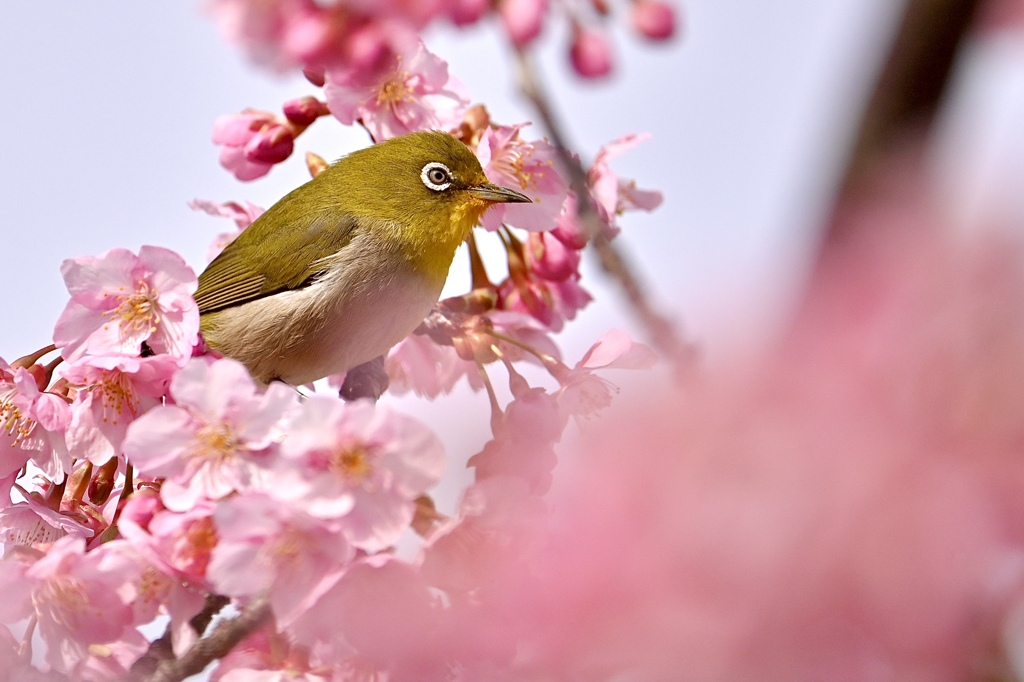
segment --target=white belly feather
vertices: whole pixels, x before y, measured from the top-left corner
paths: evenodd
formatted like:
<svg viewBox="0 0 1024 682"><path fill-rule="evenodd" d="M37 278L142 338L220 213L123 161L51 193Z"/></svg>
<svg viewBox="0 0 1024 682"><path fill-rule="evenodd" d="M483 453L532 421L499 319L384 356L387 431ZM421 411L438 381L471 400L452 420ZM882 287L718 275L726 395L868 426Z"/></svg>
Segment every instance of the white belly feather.
<svg viewBox="0 0 1024 682"><path fill-rule="evenodd" d="M278 378L296 386L348 370L384 353L419 325L439 297L443 282L431 279L413 268L409 262L397 254L382 256L380 248L364 235L357 235L347 247L325 264L328 271L310 286L273 295L215 313L204 334L210 346L246 364L255 378L265 383ZM371 249L374 257L366 257Z"/></svg>

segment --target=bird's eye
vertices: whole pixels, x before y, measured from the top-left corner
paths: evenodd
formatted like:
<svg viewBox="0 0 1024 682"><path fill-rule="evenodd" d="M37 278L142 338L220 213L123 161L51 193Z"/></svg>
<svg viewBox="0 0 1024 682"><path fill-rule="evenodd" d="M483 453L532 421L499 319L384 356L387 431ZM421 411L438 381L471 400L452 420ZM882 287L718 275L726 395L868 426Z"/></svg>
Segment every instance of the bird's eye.
<svg viewBox="0 0 1024 682"><path fill-rule="evenodd" d="M431 162L424 166L421 172L421 179L428 188L435 191L442 191L447 189L451 186L453 178L452 174L449 168L440 162Z"/></svg>

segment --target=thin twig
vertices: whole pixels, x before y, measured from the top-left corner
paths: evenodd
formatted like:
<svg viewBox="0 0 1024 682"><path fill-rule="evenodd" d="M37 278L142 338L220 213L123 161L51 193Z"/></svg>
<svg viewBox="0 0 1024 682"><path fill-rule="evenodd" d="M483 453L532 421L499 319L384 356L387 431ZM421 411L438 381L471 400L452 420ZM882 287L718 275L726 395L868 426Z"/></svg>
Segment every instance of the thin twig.
<svg viewBox="0 0 1024 682"><path fill-rule="evenodd" d="M524 50L518 50L517 57L519 88L525 97L533 104L558 152L562 164L570 176L570 185L577 198L577 218L592 243L604 271L617 281L636 316L646 329L652 343L673 362L677 377L683 378L691 373L697 354L696 349L682 339L673 323L651 304L642 284L624 255L605 236L602 220L589 193L586 173L578 159L573 156L562 129L543 92L529 56Z"/></svg>
<svg viewBox="0 0 1024 682"><path fill-rule="evenodd" d="M151 642L146 653L133 664L130 671L130 680L143 680L154 674L161 663L174 658L172 642L171 626L169 624L163 635L159 638ZM205 599L204 608L188 622L190 627L201 637L205 632L213 618L230 602L229 598L214 594L208 594Z"/></svg>
<svg viewBox="0 0 1024 682"><path fill-rule="evenodd" d="M179 682L192 675L199 673L211 662L225 655L248 635L265 625L271 618L269 603L265 597L255 601L236 618L220 622L209 637L201 639L181 658L166 660L161 663L153 675L147 678L147 682Z"/></svg>

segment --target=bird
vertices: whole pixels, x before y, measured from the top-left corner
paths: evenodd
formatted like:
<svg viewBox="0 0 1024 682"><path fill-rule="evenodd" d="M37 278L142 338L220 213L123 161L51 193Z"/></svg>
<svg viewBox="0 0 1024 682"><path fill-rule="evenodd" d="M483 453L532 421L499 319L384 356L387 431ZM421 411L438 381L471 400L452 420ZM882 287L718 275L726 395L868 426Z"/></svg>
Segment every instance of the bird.
<svg viewBox="0 0 1024 682"><path fill-rule="evenodd" d="M475 154L463 142L443 131L422 131L388 139L344 156L278 201L228 244L200 275L195 294L203 339L208 347L245 365L254 379L266 385L277 380L296 386L348 371L385 353L421 323L439 298L456 250L491 206L501 203L528 203L532 200L522 193L490 182Z"/></svg>

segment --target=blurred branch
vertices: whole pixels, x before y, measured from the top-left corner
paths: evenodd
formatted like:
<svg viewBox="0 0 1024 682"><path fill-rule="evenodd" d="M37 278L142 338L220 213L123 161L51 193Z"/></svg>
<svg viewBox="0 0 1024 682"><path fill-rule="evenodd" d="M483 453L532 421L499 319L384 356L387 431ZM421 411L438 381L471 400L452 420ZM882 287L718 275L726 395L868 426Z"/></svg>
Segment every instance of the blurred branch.
<svg viewBox="0 0 1024 682"><path fill-rule="evenodd" d="M152 676L146 682L179 682L192 675L198 674L211 662L225 655L248 635L262 627L270 620L271 614L269 603L264 597L256 600L236 618L220 622L209 636L199 640L181 659L171 659L161 662Z"/></svg>
<svg viewBox="0 0 1024 682"><path fill-rule="evenodd" d="M848 164L838 192L833 217L839 213L838 208L856 194L864 177L868 175L882 157L887 156L895 143L912 131L926 129L930 125L942 101L959 50L972 25L981 0L906 0L903 18L889 54L864 113L850 153ZM842 239L845 222L833 220L825 236L826 243Z"/></svg>
<svg viewBox="0 0 1024 682"><path fill-rule="evenodd" d="M624 255L605 235L601 218L589 193L586 173L580 162L571 152L561 125L553 112L543 91L529 56L524 50L517 50L518 81L521 92L532 103L558 152L562 164L570 176L570 187L578 198L577 218L587 234L605 272L618 282L634 313L645 328L652 344L672 361L676 375L681 379L689 374L698 354L694 346L684 341L672 321L655 309L651 303L639 278Z"/></svg>

